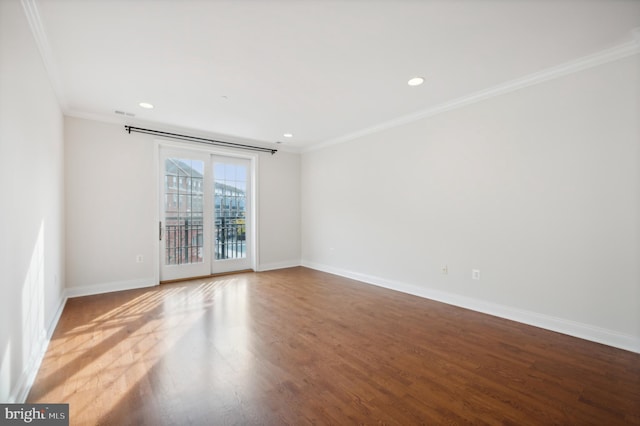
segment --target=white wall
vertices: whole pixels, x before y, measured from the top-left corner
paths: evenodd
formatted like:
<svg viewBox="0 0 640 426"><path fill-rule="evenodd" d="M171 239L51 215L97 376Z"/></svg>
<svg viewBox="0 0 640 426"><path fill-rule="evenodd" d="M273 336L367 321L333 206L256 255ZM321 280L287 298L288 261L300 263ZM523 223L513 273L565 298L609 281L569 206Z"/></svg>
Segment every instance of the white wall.
<svg viewBox="0 0 640 426"><path fill-rule="evenodd" d="M85 119L66 117L65 122L67 241L67 285L70 295L87 294L155 284L156 266L153 261L157 236L156 179L154 152L154 136L125 132L123 125L99 122ZM261 154L258 161L259 211L259 269L281 265L298 264L300 249L299 155L279 151L276 155ZM136 263L136 257L139 253L146 260L142 263Z"/></svg>
<svg viewBox="0 0 640 426"><path fill-rule="evenodd" d="M274 155L262 155L260 159L259 200L260 249L259 254L260 270L274 269L300 265L301 242L300 231L300 154L280 151Z"/></svg>
<svg viewBox="0 0 640 426"><path fill-rule="evenodd" d="M640 352L640 123L638 54L636 55L360 138L351 142L305 153L302 160L302 257L305 265L514 319ZM470 279L473 268L481 270L481 281ZM440 272L443 264L449 265L448 276Z"/></svg>
<svg viewBox="0 0 640 426"><path fill-rule="evenodd" d="M20 2L12 0L1 0L0 5L0 180L3 184L0 206L0 347L0 402L22 402L39 365L51 326L56 320L61 308L64 271L63 150L63 118Z"/></svg>
<svg viewBox="0 0 640 426"><path fill-rule="evenodd" d="M76 295L125 288L154 285L155 279L153 259L157 225L154 218L156 193L153 139L135 134L126 134L122 126L75 118L65 117L65 125L66 257L67 287L71 295ZM142 255L145 260L142 264L136 262L136 255Z"/></svg>

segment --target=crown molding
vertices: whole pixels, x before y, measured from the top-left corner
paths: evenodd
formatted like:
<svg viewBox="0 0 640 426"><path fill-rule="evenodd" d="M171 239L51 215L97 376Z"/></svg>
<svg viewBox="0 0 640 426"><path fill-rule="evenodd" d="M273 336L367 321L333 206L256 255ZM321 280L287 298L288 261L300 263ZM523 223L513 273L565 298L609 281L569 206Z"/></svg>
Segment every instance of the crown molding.
<svg viewBox="0 0 640 426"><path fill-rule="evenodd" d="M66 112L68 108L68 103L65 96L61 80L54 61L53 56L44 27L42 23L37 5L35 0L21 0L22 5L30 28L34 38L53 89L59 104L63 112Z"/></svg>
<svg viewBox="0 0 640 426"><path fill-rule="evenodd" d="M413 122L497 96L611 62L640 53L640 27L631 30L632 40L614 47L553 67L482 90L470 94L439 105L391 120L306 147L289 146L282 144L277 147L284 151L302 153L321 149ZM111 123L121 123L121 120L103 115L70 110L48 40L40 16L36 0L21 0L26 17L59 104L64 114L69 116Z"/></svg>
<svg viewBox="0 0 640 426"><path fill-rule="evenodd" d="M553 67L476 92L470 94L439 105L388 121L311 146L302 151L308 152L347 142L355 139L430 117L491 98L578 72L640 53L640 28L636 28L632 32L633 39L623 44Z"/></svg>
<svg viewBox="0 0 640 426"><path fill-rule="evenodd" d="M280 151L297 154L301 154L301 148L284 144L280 144L236 137L229 135L216 134L210 131L168 125L164 123L138 119L131 117L122 117L113 115L94 113L70 109L64 112L65 117L75 118L108 124L139 126L155 127L167 132L195 132L197 137L218 138L230 141L236 143L247 143L256 144L270 149L272 148Z"/></svg>
<svg viewBox="0 0 640 426"><path fill-rule="evenodd" d="M72 109L67 109L63 114L68 117L77 118L95 121L110 124L119 124L123 125L127 124L131 124L133 120L115 115L111 115L95 113L83 111Z"/></svg>

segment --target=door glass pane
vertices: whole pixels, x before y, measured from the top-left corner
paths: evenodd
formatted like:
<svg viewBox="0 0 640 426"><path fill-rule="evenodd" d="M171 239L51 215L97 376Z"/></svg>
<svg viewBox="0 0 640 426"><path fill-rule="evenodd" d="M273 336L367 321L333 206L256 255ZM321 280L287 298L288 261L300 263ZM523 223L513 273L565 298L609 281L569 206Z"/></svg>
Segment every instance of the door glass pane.
<svg viewBox="0 0 640 426"><path fill-rule="evenodd" d="M214 167L214 183L215 201L214 206L215 260L246 258L246 196L247 166L215 162Z"/></svg>
<svg viewBox="0 0 640 426"><path fill-rule="evenodd" d="M203 220L204 216L203 187L204 161L176 158L167 158L165 162L165 227L164 231L165 245L165 265L177 265L203 262Z"/></svg>

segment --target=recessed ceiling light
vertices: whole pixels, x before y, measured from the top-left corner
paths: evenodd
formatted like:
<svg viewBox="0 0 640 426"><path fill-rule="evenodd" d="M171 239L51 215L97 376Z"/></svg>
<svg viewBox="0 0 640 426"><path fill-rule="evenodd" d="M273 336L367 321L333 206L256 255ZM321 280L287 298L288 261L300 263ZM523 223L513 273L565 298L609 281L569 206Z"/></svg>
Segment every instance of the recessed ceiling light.
<svg viewBox="0 0 640 426"><path fill-rule="evenodd" d="M139 106L146 109L152 109L155 107L151 104L146 102L141 102L140 101Z"/></svg>
<svg viewBox="0 0 640 426"><path fill-rule="evenodd" d="M411 78L408 82L408 85L413 86L418 86L424 83L425 79L422 77L413 77L415 78Z"/></svg>
<svg viewBox="0 0 640 426"><path fill-rule="evenodd" d="M291 133L284 133L283 136L287 138L292 138L293 136L293 134Z"/></svg>

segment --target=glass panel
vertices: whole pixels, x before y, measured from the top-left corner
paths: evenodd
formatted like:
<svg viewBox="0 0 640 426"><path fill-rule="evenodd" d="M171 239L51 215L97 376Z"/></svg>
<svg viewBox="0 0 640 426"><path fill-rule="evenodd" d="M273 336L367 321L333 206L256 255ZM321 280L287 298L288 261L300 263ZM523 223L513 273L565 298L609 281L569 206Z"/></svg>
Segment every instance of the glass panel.
<svg viewBox="0 0 640 426"><path fill-rule="evenodd" d="M225 178L225 172L224 174L225 169L224 164L220 163L216 163L214 167L214 174L216 177L216 179L219 179L224 180Z"/></svg>
<svg viewBox="0 0 640 426"><path fill-rule="evenodd" d="M247 174L246 167L242 166L236 166L236 173L235 177L236 181L245 182Z"/></svg>
<svg viewBox="0 0 640 426"><path fill-rule="evenodd" d="M204 207L202 198L202 183L204 167L204 161L176 158L170 158L165 160L165 187L168 192L165 196L165 265L177 265L203 262L203 225Z"/></svg>
<svg viewBox="0 0 640 426"><path fill-rule="evenodd" d="M215 247L215 260L236 259L246 258L246 192L247 170L246 166L215 162L214 167L214 180L215 204L214 219Z"/></svg>

